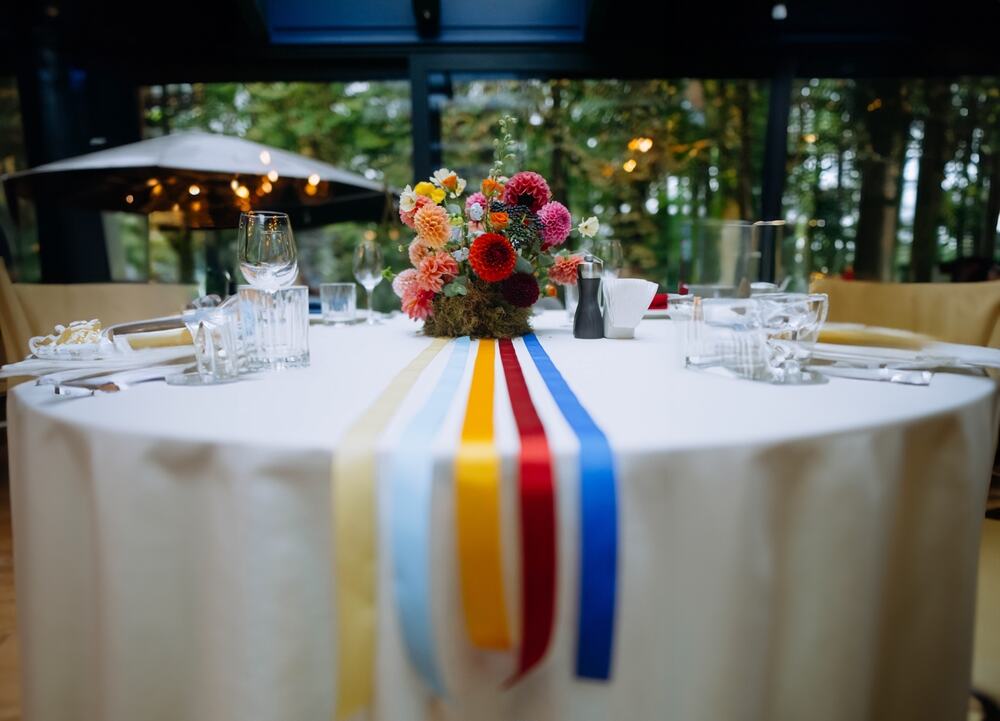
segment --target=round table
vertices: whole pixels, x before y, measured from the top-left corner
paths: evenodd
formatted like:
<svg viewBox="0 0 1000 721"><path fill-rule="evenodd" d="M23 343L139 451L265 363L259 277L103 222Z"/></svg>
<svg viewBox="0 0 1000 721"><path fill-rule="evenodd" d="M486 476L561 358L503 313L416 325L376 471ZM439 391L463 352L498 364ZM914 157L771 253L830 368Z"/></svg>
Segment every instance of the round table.
<svg viewBox="0 0 1000 721"><path fill-rule="evenodd" d="M556 624L551 649L542 664L510 689L502 687L514 669L514 654L474 649L463 633L452 524L451 459L465 408L459 392L436 441L433 556L434 626L448 696L432 697L408 664L390 597L379 593L374 719L717 719L757 721L962 718L969 681L977 550L998 421L995 385L983 376L938 373L928 388L838 379L816 386L781 387L730 379L678 367L676 323L644 320L634 341L575 341L563 313L549 312L534 319L540 342L610 441L617 466L620 547L612 680L583 682L573 677L578 547L577 442L529 361L523 368L556 461L558 568ZM312 367L211 387L174 387L152 382L115 394L70 400L26 383L9 396L9 427L25 721L311 720L332 718L335 670L330 537L331 462L340 438L395 374L429 343L408 320L397 318L381 326L311 327ZM516 428L505 396L497 396L495 420L503 470L503 532L509 608L517 610ZM380 446L391 451L394 431L425 400L432 383L420 383L405 400ZM380 525L379 589L391 583L384 524ZM424 372L441 373L443 353Z"/></svg>

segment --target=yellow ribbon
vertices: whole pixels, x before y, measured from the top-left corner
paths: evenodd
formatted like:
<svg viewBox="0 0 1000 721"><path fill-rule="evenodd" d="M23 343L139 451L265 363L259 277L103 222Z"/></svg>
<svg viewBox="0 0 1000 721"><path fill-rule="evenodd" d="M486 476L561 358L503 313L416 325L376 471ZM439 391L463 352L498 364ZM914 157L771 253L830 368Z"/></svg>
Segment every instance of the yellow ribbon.
<svg viewBox="0 0 1000 721"><path fill-rule="evenodd" d="M494 443L493 417L495 340L482 339L479 344L455 468L456 520L461 589L467 631L473 644L483 648L506 649L511 647L506 616L502 569L500 519L500 459Z"/></svg>
<svg viewBox="0 0 1000 721"><path fill-rule="evenodd" d="M377 440L420 375L449 340L438 338L413 359L391 382L377 399L346 433L339 445L333 463L331 492L334 548L334 591L337 612L338 666L336 719L343 719L368 706L372 698L375 656L377 552L375 490Z"/></svg>

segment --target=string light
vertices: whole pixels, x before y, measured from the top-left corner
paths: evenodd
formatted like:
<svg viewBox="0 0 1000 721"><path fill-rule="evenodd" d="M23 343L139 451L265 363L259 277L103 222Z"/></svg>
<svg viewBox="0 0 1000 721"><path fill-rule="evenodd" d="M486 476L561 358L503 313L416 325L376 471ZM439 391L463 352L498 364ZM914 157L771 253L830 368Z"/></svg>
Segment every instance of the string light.
<svg viewBox="0 0 1000 721"><path fill-rule="evenodd" d="M653 140L650 138L642 136L638 136L631 139L628 144L628 149L632 151L637 151L644 153L648 152L653 147Z"/></svg>
<svg viewBox="0 0 1000 721"><path fill-rule="evenodd" d="M260 153L259 157L262 164L267 165L271 163L271 157L269 151L264 150Z"/></svg>
<svg viewBox="0 0 1000 721"><path fill-rule="evenodd" d="M192 196L197 196L200 194L201 190L199 186L193 183L188 189L188 193Z"/></svg>
<svg viewBox="0 0 1000 721"><path fill-rule="evenodd" d="M134 196L131 194L129 194L125 196L125 200L127 204L133 204L134 202Z"/></svg>
<svg viewBox="0 0 1000 721"><path fill-rule="evenodd" d="M318 186L320 182L320 176L314 173L309 176L307 181L310 186Z"/></svg>
<svg viewBox="0 0 1000 721"><path fill-rule="evenodd" d="M235 192L238 197L244 199L248 198L250 193L248 188L244 185L240 185Z"/></svg>
<svg viewBox="0 0 1000 721"><path fill-rule="evenodd" d="M277 182L279 178L279 174L275 169L271 169L267 174L267 178L273 183Z"/></svg>
<svg viewBox="0 0 1000 721"><path fill-rule="evenodd" d="M234 192L238 190L239 186L239 184L238 180L234 178L231 182L230 185L231 188Z"/></svg>
<svg viewBox="0 0 1000 721"><path fill-rule="evenodd" d="M814 144L817 140L817 135L812 133L807 134L803 135L803 141L808 144Z"/></svg>
<svg viewBox="0 0 1000 721"><path fill-rule="evenodd" d="M637 161L634 159L628 159L623 165L623 170L627 173L632 173L637 166Z"/></svg>
<svg viewBox="0 0 1000 721"><path fill-rule="evenodd" d="M265 194L270 193L273 189L273 185L269 181L265 179L261 185L261 189Z"/></svg>

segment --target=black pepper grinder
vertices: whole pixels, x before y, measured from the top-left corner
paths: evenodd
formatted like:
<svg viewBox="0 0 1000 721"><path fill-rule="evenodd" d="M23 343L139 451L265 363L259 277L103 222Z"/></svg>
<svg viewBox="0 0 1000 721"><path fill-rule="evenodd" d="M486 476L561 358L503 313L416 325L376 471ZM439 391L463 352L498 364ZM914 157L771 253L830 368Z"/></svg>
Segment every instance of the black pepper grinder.
<svg viewBox="0 0 1000 721"><path fill-rule="evenodd" d="M574 318L574 337L584 339L596 339L604 337L604 325L599 300L603 262L598 258L592 255L587 255L577 267L578 281L578 303Z"/></svg>

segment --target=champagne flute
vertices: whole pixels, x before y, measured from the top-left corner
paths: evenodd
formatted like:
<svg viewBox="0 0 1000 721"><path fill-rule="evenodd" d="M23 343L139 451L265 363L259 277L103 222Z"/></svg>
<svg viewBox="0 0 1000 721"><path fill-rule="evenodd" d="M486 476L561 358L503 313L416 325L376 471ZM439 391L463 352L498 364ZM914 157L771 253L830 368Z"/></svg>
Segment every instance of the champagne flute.
<svg viewBox="0 0 1000 721"><path fill-rule="evenodd" d="M297 252L289 218L285 213L257 211L241 213L238 234L239 263L242 273L250 285L272 294L282 288L293 284L297 275Z"/></svg>
<svg viewBox="0 0 1000 721"><path fill-rule="evenodd" d="M372 293L375 287L381 282L384 263L381 248L373 241L361 241L357 247L354 254L353 266L355 278L365 289L367 293L368 310L366 323L370 325L376 324L372 303Z"/></svg>

